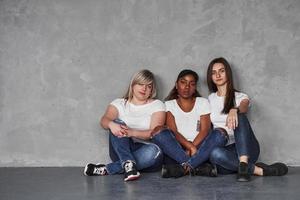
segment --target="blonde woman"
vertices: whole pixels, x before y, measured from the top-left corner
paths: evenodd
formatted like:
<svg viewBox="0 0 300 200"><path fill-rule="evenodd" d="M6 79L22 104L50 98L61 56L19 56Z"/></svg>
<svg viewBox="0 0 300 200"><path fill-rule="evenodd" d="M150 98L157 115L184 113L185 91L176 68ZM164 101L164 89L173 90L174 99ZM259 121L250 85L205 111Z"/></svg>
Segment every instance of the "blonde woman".
<svg viewBox="0 0 300 200"><path fill-rule="evenodd" d="M156 127L164 125L165 121L165 106L160 100L154 99L156 95L156 85L153 73L148 70L141 70L133 76L126 94L123 98L116 99L110 103L105 113L101 119L100 123L103 128L109 130L110 156L113 162L105 165L103 164L87 164L84 170L84 174L88 176L106 175L111 174L116 174L124 172L124 181L134 180L140 177L140 173L139 170L148 171L152 171L156 169L160 169L162 162L162 152L158 146L150 142L151 134Z"/></svg>

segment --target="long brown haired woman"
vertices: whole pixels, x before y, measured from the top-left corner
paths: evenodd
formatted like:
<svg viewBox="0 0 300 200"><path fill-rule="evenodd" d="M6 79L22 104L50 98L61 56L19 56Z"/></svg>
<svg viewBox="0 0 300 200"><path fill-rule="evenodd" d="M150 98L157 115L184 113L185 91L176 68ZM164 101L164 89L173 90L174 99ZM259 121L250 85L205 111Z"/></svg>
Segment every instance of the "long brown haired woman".
<svg viewBox="0 0 300 200"><path fill-rule="evenodd" d="M263 163L256 163L260 152L259 144L254 134L246 115L250 102L249 97L245 94L236 90L234 86L232 72L229 62L224 58L220 57L212 60L209 65L207 71L207 81L208 87L211 93L208 98L211 106L211 120L214 127L215 128L221 129L229 135L229 140L225 147L216 147L211 153L210 160L217 168L218 173L224 174L237 172L237 181L249 181L251 174L262 176L280 176L286 174L288 170L287 166L282 163L275 163L271 165L267 165Z"/></svg>

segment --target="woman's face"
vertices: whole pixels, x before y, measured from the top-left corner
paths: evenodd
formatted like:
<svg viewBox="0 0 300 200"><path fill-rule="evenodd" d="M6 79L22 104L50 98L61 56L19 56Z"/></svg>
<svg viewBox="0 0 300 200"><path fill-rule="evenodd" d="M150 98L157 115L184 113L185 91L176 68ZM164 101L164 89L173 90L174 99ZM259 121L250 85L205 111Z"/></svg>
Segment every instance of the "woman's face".
<svg viewBox="0 0 300 200"><path fill-rule="evenodd" d="M221 63L215 63L212 68L212 79L215 85L216 83L216 86L222 86L226 84L227 82L227 78L225 68L223 64Z"/></svg>
<svg viewBox="0 0 300 200"><path fill-rule="evenodd" d="M140 101L142 101L147 100L150 96L152 91L153 85L152 83L146 84L136 83L138 84L133 85L132 90L133 88L133 97Z"/></svg>
<svg viewBox="0 0 300 200"><path fill-rule="evenodd" d="M176 86L177 90L179 96L183 98L191 98L194 94L196 90L197 84L195 79L194 76L190 75L185 75L176 82Z"/></svg>

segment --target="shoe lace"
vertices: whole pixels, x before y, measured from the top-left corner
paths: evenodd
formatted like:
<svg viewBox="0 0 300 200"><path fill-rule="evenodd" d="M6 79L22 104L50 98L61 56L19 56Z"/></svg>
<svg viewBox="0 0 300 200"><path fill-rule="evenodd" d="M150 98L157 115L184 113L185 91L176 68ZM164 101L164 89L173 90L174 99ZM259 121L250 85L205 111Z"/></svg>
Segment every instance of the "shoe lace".
<svg viewBox="0 0 300 200"><path fill-rule="evenodd" d="M106 174L106 170L105 167L95 167L93 172L94 174L105 175Z"/></svg>
<svg viewBox="0 0 300 200"><path fill-rule="evenodd" d="M133 169L133 163L131 162L126 162L124 166L126 172L134 170Z"/></svg>

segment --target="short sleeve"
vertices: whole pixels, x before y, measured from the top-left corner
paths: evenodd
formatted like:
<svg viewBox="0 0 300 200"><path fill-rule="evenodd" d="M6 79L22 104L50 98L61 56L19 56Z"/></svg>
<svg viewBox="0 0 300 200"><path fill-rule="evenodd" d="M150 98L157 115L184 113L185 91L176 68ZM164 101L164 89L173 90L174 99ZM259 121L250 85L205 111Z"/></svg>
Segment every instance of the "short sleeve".
<svg viewBox="0 0 300 200"><path fill-rule="evenodd" d="M125 100L123 99L116 99L114 100L109 104L115 106L119 112L119 113L123 110L123 106L125 102Z"/></svg>
<svg viewBox="0 0 300 200"><path fill-rule="evenodd" d="M239 92L236 92L235 94L236 106L239 106L242 101L245 100L245 99L250 100L247 94ZM249 105L250 107L250 102Z"/></svg>
<svg viewBox="0 0 300 200"><path fill-rule="evenodd" d="M209 103L212 102L215 97L215 93L211 93L208 97L208 101Z"/></svg>
<svg viewBox="0 0 300 200"><path fill-rule="evenodd" d="M152 103L154 104L150 106L152 106L152 113L161 111L165 112L166 111L166 107L164 103L163 102L159 100L156 100Z"/></svg>
<svg viewBox="0 0 300 200"><path fill-rule="evenodd" d="M201 110L201 114L199 115L204 115L212 113L211 112L210 105L208 99L204 98L201 98L200 108Z"/></svg>
<svg viewBox="0 0 300 200"><path fill-rule="evenodd" d="M166 101L165 104L165 111L168 112L172 112L174 108L174 100L168 100L170 101Z"/></svg>

